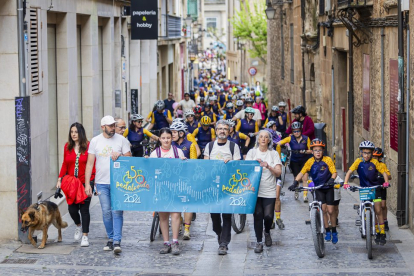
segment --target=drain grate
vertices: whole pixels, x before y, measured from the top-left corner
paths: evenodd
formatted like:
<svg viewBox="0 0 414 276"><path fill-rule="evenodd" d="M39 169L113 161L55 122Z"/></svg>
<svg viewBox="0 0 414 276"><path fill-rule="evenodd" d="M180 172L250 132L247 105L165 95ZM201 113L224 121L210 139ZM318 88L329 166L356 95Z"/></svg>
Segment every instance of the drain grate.
<svg viewBox="0 0 414 276"><path fill-rule="evenodd" d="M33 264L37 262L37 259L6 259L2 261L1 264Z"/></svg>

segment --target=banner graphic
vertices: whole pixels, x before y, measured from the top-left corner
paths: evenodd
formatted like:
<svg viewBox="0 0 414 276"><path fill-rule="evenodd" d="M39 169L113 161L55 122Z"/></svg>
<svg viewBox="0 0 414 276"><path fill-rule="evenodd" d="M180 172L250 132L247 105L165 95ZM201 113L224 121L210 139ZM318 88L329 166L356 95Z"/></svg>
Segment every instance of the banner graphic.
<svg viewBox="0 0 414 276"><path fill-rule="evenodd" d="M154 158L120 157L116 162L111 161L111 202L113 210L142 211L185 212L208 213L229 213L250 214L254 212L262 170L257 161L231 161L226 164L221 160L185 160L161 158Z"/></svg>

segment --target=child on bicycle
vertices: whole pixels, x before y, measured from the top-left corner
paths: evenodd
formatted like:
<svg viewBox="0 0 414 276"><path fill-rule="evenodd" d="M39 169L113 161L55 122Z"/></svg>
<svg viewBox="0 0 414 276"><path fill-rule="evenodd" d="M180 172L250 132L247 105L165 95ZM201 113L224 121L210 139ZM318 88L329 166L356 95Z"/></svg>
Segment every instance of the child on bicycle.
<svg viewBox="0 0 414 276"><path fill-rule="evenodd" d="M381 185L385 188L389 187L388 179L388 175L385 168L377 160L373 158L373 154L375 146L372 142L368 141L364 141L360 143L359 147L362 157L358 158L349 169L345 177L344 184L344 189L348 189L350 186L348 182L354 170L358 172L361 187L370 187L374 186ZM385 245L386 241L386 237L383 217L381 208L382 194L382 188L380 187L376 189L376 197L374 200L374 207L377 218L379 225L379 227L376 225L377 234L375 240L376 244ZM379 172L384 177L384 181L377 177Z"/></svg>
<svg viewBox="0 0 414 276"><path fill-rule="evenodd" d="M382 213L384 221L384 227L385 231L389 231L389 228L387 218L387 207L386 203L387 193L387 189L383 188L381 190L381 205ZM390 173L390 172L387 167L386 164L381 161L384 156L384 153L382 149L378 147L374 149L373 155L373 159L375 159L379 161L380 165L384 167L388 176L388 180L392 180ZM382 175L378 175L383 182L384 183L385 181Z"/></svg>
<svg viewBox="0 0 414 276"><path fill-rule="evenodd" d="M338 241L338 234L336 228L336 213L334 210L334 188L335 180L337 176L337 172L334 164L331 158L327 156L324 156L325 142L317 138L311 141L310 147L312 151L313 157L306 162L301 171L296 177L293 184L289 188L290 191L294 191L299 185L299 181L303 178L303 182L307 184L308 176L310 175L313 181L315 187L323 185L327 185L315 191L316 200L322 202L322 207L324 218L324 225L326 232L325 241L331 241L335 245ZM328 213L331 221L331 228L329 228L329 222Z"/></svg>

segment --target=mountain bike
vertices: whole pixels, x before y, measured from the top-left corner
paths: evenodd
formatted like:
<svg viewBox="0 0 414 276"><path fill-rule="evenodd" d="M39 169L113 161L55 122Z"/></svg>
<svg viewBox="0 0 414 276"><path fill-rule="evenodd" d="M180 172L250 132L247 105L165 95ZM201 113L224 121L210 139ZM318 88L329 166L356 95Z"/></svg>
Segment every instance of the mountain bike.
<svg viewBox="0 0 414 276"><path fill-rule="evenodd" d="M376 196L376 188L382 187L386 188L381 185L377 185L370 187L350 186L349 190L353 192L359 191L360 200L360 204L354 204L354 209L356 209L359 217L355 222L355 226L359 226L361 234L361 238L366 240L366 247L367 251L368 259L372 259L372 238L376 233L375 224L376 226L376 218L374 204L374 200Z"/></svg>
<svg viewBox="0 0 414 276"><path fill-rule="evenodd" d="M291 152L285 145L281 147L281 152L282 170L281 178L282 184L281 182L282 187L284 186L287 169L289 168L290 162L290 158Z"/></svg>
<svg viewBox="0 0 414 276"><path fill-rule="evenodd" d="M232 224L232 227L234 231L238 234L242 232L244 230L246 222L246 214L232 214L231 220Z"/></svg>
<svg viewBox="0 0 414 276"><path fill-rule="evenodd" d="M159 226L160 219L159 218L159 213L157 212L153 212L153 219L150 234L150 240L151 242L154 241L158 230L159 230L159 233L162 234L161 229Z"/></svg>
<svg viewBox="0 0 414 276"><path fill-rule="evenodd" d="M327 184L314 187L299 187L295 189L299 192L306 190L311 192L313 199L313 201L309 203L310 220L305 221L306 224L310 224L311 228L312 237L316 253L319 258L323 258L325 254L324 234L325 232L323 211L322 210L322 201L317 201L315 195L315 191L322 188L327 186ZM339 188L339 186L335 185L335 188ZM335 184L339 184L340 183L335 183Z"/></svg>

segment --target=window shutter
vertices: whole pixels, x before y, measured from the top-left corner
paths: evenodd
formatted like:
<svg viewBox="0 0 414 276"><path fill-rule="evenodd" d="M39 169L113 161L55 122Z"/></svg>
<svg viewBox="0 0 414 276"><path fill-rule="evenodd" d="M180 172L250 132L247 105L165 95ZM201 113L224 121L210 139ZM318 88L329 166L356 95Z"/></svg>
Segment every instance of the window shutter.
<svg viewBox="0 0 414 276"><path fill-rule="evenodd" d="M28 52L29 81L29 87L31 94L41 93L43 89L43 73L41 65L41 60L40 56L41 50L41 31L42 25L39 19L39 9L35 8L29 8L29 18L28 37L29 41Z"/></svg>
<svg viewBox="0 0 414 276"><path fill-rule="evenodd" d="M325 0L319 0L319 15L322 16L325 14Z"/></svg>

